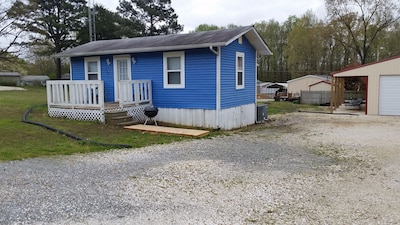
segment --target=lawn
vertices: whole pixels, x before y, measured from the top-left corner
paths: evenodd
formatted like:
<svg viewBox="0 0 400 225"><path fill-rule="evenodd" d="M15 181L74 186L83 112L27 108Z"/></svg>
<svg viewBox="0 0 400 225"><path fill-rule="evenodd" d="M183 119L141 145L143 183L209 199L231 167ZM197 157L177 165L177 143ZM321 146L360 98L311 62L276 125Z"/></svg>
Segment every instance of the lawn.
<svg viewBox="0 0 400 225"><path fill-rule="evenodd" d="M289 101L281 101L279 102L271 101L266 103L268 108L268 115L281 114L294 112L303 111L311 111L316 112L314 111L328 112L329 108L325 106L309 105L295 104ZM259 103L262 104L266 104L264 103Z"/></svg>
<svg viewBox="0 0 400 225"><path fill-rule="evenodd" d="M40 127L22 122L23 115L31 106L36 106L28 118L29 120L46 124L56 128L81 137L86 138L91 141L110 144L123 144L132 146L134 148L157 144L169 143L182 140L189 139L188 137L183 137L175 135L149 134L94 122L75 121L59 118L51 118L47 115L46 96L46 90L42 87L29 88L27 91L0 91L0 161L13 160L19 160L34 157L56 155L65 155L108 150L113 147L100 145L87 142L77 141L67 137Z"/></svg>
<svg viewBox="0 0 400 225"><path fill-rule="evenodd" d="M127 130L122 128L95 122L74 121L61 118L50 118L47 113L46 98L46 91L44 87L30 87L25 91L0 91L0 161L19 160L30 158L57 155L66 155L109 150L117 147L105 146L93 143L120 144L129 145L135 148L158 144L168 143L190 139L190 137L184 137L175 135L155 134L144 133L139 131ZM317 106L307 106L295 104L288 102L268 102L268 114L271 115L281 113L287 113L306 109L318 110ZM27 110L34 106L32 113L28 117L29 121L39 122L86 139L89 141L77 141L67 137L58 133L52 132L42 127L22 122L23 116ZM209 136L222 134L231 132L212 131Z"/></svg>

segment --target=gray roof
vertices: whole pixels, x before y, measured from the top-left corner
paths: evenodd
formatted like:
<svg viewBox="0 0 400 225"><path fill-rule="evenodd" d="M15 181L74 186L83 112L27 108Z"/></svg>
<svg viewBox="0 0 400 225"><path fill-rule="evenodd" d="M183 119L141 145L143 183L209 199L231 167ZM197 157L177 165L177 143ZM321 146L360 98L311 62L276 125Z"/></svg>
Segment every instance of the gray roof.
<svg viewBox="0 0 400 225"><path fill-rule="evenodd" d="M22 76L21 79L23 81L45 81L50 79L49 76L45 75L29 75L25 76Z"/></svg>
<svg viewBox="0 0 400 225"><path fill-rule="evenodd" d="M303 76L293 79L287 81L287 83L291 83L291 82L303 79L312 77L313 78L317 78L317 79L330 81L331 80L331 76L329 75L307 75Z"/></svg>
<svg viewBox="0 0 400 225"><path fill-rule="evenodd" d="M0 76L4 76L15 77L20 77L21 76L20 73L16 72L0 72Z"/></svg>
<svg viewBox="0 0 400 225"><path fill-rule="evenodd" d="M256 49L260 55L272 55L270 50L253 26L246 26L230 29L218 30L202 32L197 32L185 34L176 34L155 36L123 39L105 40L90 42L62 52L53 56L58 58L65 57L90 56L98 55L136 53L145 52L165 51L191 49L197 48L225 46L231 43L244 34L250 42Z"/></svg>

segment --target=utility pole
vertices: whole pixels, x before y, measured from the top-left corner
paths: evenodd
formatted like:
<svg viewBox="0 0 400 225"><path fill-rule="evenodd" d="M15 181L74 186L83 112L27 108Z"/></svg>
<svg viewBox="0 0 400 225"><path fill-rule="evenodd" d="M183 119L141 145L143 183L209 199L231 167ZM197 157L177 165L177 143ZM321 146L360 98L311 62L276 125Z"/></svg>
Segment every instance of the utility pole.
<svg viewBox="0 0 400 225"><path fill-rule="evenodd" d="M96 13L94 5L94 0L88 0L88 13L89 37L89 41L96 41L96 32L95 21L95 17Z"/></svg>

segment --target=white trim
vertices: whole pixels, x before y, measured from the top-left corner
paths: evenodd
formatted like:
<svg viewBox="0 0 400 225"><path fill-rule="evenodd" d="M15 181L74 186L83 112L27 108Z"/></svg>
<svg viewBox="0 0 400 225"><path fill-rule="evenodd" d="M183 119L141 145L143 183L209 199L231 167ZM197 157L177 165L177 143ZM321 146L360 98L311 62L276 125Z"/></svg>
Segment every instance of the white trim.
<svg viewBox="0 0 400 225"><path fill-rule="evenodd" d="M72 79L73 77L72 70L73 72L72 68L72 64L71 57L67 58L69 59L69 64L70 76L69 80L74 80Z"/></svg>
<svg viewBox="0 0 400 225"><path fill-rule="evenodd" d="M120 59L124 59L128 61L127 67L128 71L128 80L132 80L132 76L131 57L130 55L116 55L114 56L113 57L113 63L114 81L114 101L116 101L116 103L119 99L119 86L118 82L119 80L117 66L117 60Z"/></svg>
<svg viewBox="0 0 400 225"><path fill-rule="evenodd" d="M258 73L258 58L257 60L258 56L257 58L258 54L258 52L256 49L255 60L255 102L257 102L257 89Z"/></svg>
<svg viewBox="0 0 400 225"><path fill-rule="evenodd" d="M87 65L89 61L96 61L97 63L98 76L98 80L101 80L101 62L100 57L85 57L84 60L85 76L85 80L89 80L88 77L88 67Z"/></svg>
<svg viewBox="0 0 400 225"><path fill-rule="evenodd" d="M163 78L164 82L163 87L166 88L185 88L185 52L183 51L180 51L176 52L164 52L163 55ZM167 62L167 58L169 57L180 57L181 67L179 71L175 71L177 72L180 72L180 84L168 84L168 79Z"/></svg>
<svg viewBox="0 0 400 225"><path fill-rule="evenodd" d="M236 89L244 89L245 87L245 54L242 52L236 52L235 63L235 79ZM243 60L242 65L242 70L238 70L238 57L242 57ZM241 72L242 72L242 83L240 86L238 83L238 73Z"/></svg>

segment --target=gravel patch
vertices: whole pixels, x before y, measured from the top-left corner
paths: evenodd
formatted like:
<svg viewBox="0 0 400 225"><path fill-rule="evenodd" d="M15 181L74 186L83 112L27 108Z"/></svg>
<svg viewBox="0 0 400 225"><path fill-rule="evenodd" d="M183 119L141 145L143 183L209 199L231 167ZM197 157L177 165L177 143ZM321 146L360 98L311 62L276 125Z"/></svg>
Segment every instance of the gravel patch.
<svg viewBox="0 0 400 225"><path fill-rule="evenodd" d="M270 117L270 121L254 130L231 135L136 149L117 150L91 154L42 158L0 163L0 224L400 224L400 196L400 145L396 138L400 133L400 123L396 117L340 116L317 114L296 113L290 115Z"/></svg>

